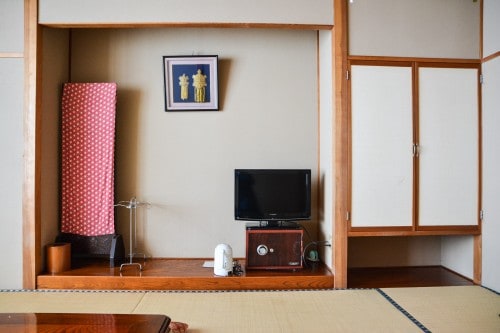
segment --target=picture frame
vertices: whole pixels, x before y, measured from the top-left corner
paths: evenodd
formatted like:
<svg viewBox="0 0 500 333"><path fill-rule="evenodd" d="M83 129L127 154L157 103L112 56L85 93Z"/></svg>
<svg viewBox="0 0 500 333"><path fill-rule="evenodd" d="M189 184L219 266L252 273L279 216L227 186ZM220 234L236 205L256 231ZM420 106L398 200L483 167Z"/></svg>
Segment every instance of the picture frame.
<svg viewBox="0 0 500 333"><path fill-rule="evenodd" d="M218 55L209 55L205 56L163 56L164 81L165 111L215 111L219 110L218 84Z"/></svg>

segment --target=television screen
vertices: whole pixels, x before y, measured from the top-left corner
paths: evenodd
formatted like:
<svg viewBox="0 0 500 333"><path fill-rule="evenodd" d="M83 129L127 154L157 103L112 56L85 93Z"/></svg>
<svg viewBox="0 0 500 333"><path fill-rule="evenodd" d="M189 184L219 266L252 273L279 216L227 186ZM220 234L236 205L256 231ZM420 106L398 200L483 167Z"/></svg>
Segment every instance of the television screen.
<svg viewBox="0 0 500 333"><path fill-rule="evenodd" d="M306 220L311 218L311 171L308 169L235 169L235 220L260 221L285 221Z"/></svg>

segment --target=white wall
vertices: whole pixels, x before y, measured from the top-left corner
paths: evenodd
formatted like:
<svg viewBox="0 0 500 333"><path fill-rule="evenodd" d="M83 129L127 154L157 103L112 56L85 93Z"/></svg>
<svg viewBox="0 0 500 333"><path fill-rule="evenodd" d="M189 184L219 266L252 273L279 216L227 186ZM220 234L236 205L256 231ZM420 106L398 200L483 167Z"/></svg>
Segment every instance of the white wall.
<svg viewBox="0 0 500 333"><path fill-rule="evenodd" d="M334 109L334 101L332 92L334 91L334 70L332 54L333 51L332 38L333 31L320 31L318 35L319 39L319 57L320 113L319 117L320 135L320 151L319 156L320 162L319 183L320 181L318 228L319 226L319 239L323 241L328 241L332 247L320 247L320 251L321 259L331 268L333 268L333 250L332 252L334 230L333 231L335 193L334 192L334 177L335 173L334 164L334 138L335 134L334 121L335 116Z"/></svg>
<svg viewBox="0 0 500 333"><path fill-rule="evenodd" d="M484 218L482 228L482 282L484 286L500 291L500 266L497 261L500 253L500 243L498 239L500 232L500 206L498 202L500 195L500 151L498 143L500 139L500 98L500 56L484 63L482 69L484 80L482 87L482 117L483 126L482 130L483 138L483 202ZM494 0L483 0L484 12L483 20L483 57L487 57L500 51L500 41L498 37L500 33L500 24L498 18L500 11L500 1Z"/></svg>
<svg viewBox="0 0 500 333"><path fill-rule="evenodd" d="M3 267L0 287L7 288L22 288L22 195L23 173L23 105L24 63L23 59L16 58L14 59L0 59L0 91L2 95L0 99L0 151L2 155L0 162L0 182L1 186L0 199L2 206L0 210L0 261Z"/></svg>
<svg viewBox="0 0 500 333"><path fill-rule="evenodd" d="M61 82L67 82L69 75L69 32L65 29L57 29L43 28L43 34L42 79L42 83L41 142L42 147L40 164L41 168L41 219L42 223L41 232L41 241L42 245L53 243L60 230L60 211L60 202L59 198L60 180L60 122L62 87ZM42 248L42 256L45 257L45 248Z"/></svg>
<svg viewBox="0 0 500 333"><path fill-rule="evenodd" d="M498 19L500 12L500 1L496 0L483 0L483 57L486 57L500 51L500 38L498 38L500 30L500 20Z"/></svg>
<svg viewBox="0 0 500 333"><path fill-rule="evenodd" d="M0 53L7 52L23 52L24 48L24 8L23 1L19 0L2 0L0 3Z"/></svg>
<svg viewBox="0 0 500 333"><path fill-rule="evenodd" d="M442 237L441 248L441 265L470 279L474 279L474 239L470 236L446 236Z"/></svg>
<svg viewBox="0 0 500 333"><path fill-rule="evenodd" d="M23 112L24 90L24 60L22 56L24 49L24 35L23 31L24 23L23 2L16 0L0 1L0 139L0 152L1 156L0 163L0 201L2 205L0 212L0 261L2 265L2 275L0 279L0 288L21 288L23 279L22 272L23 263L22 230L22 196L23 174Z"/></svg>
<svg viewBox="0 0 500 333"><path fill-rule="evenodd" d="M149 23L153 24L162 22L185 23L261 23L284 24L314 24L333 25L333 0L275 0L271 1L265 0L242 1L224 0L197 1L173 0L88 0L84 1L76 0L41 0L39 21L43 24L71 23L75 24L88 23Z"/></svg>
<svg viewBox="0 0 500 333"><path fill-rule="evenodd" d="M441 243L436 241L436 237L351 237L349 240L348 257L348 267L373 267L396 266L414 266L441 265Z"/></svg>
<svg viewBox="0 0 500 333"><path fill-rule="evenodd" d="M311 168L313 173L313 221L304 223L314 238L317 224L318 134L317 34L313 31L242 29L158 29L121 29L74 30L72 37L72 82L113 81L118 82L116 170L116 200L127 200L135 194L139 200L150 202L152 206L139 212L139 249L156 257L211 257L216 244L224 242L231 244L235 256L244 257L245 241L244 222L234 220L234 168ZM219 58L219 81L221 110L217 112L164 112L162 55L204 55L217 54ZM128 211L118 209L118 230L128 237Z"/></svg>
<svg viewBox="0 0 500 333"><path fill-rule="evenodd" d="M449 58L464 58L475 59L479 58L480 14L480 2L469 1L443 0L438 1L430 0L380 0L376 1L368 0L355 0L348 3L349 40L349 54L356 55Z"/></svg>

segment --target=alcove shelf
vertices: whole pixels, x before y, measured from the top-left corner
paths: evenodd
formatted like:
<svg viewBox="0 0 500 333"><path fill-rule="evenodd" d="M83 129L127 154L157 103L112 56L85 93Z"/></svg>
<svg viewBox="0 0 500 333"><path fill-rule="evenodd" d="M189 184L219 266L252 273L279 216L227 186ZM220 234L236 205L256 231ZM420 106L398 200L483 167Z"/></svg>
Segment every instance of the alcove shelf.
<svg viewBox="0 0 500 333"><path fill-rule="evenodd" d="M26 221L32 228L27 229L26 237L36 239L25 252L24 265L35 274L27 278L34 278L34 285L29 281L25 282L26 287L44 289L48 288L131 289L208 289L306 289L333 288L333 275L326 265L322 265L318 271L305 270L300 272L250 272L241 277L233 277L226 279L214 278L212 272L206 269L198 271L197 259L180 260L155 258L150 260L141 277L127 275L128 271L120 276L120 272L98 263L81 263L74 269L63 274L51 275L43 273L43 249L45 244L53 241L58 232L57 202L59 201L57 190L36 183L35 187L40 187L44 200L42 213ZM35 43L31 45L35 56L30 63L35 71L39 71L38 83L32 86L33 100L27 101L36 104L36 111L44 117L51 113L57 112L60 97L57 92L61 83L71 81L73 65L71 55L72 29L101 29L114 28L118 29L169 28L225 28L305 30L332 30L332 25L310 24L282 24L212 23L202 24L196 23L174 24L44 24L37 24L38 35L43 37L43 43ZM58 148L53 135L43 134L45 139L36 141L35 145L40 147L43 141L44 158L57 160ZM55 114L52 120L43 119L44 133L57 133L59 120ZM47 174L56 179L57 169L37 165L37 171L45 179ZM38 197L26 204L40 205L42 200ZM45 94L41 96L42 86ZM165 264L166 268L157 268Z"/></svg>
<svg viewBox="0 0 500 333"><path fill-rule="evenodd" d="M318 289L333 288L333 274L324 264L320 264L300 270L245 270L241 276L218 277L214 275L213 268L203 267L204 262L209 259L191 258L187 259L148 259L142 263L144 268L142 272L132 266L124 268L120 273L120 267L109 267L109 261L100 259L87 260L73 263L71 270L56 274L42 274L37 277L37 289L81 289L104 290L280 290L303 289ZM245 259L239 259L239 263L244 267Z"/></svg>
<svg viewBox="0 0 500 333"><path fill-rule="evenodd" d="M72 269L58 274L50 274L44 273L37 276L37 289L133 290L192 290L231 291L254 290L286 290L327 289L334 288L334 277L331 271L322 263L296 271L288 270L245 270L241 276L219 277L213 275L213 268L204 268L203 263L209 259L196 258L192 259L147 259L144 265L144 269L141 273L134 267L129 267L123 270L121 275L119 266L110 269L108 260L98 259L73 263ZM452 271L440 266L419 266L417 267L382 267L352 268L348 269L349 279L349 288L415 287L474 285L472 281ZM239 262L244 268L245 260L239 258Z"/></svg>

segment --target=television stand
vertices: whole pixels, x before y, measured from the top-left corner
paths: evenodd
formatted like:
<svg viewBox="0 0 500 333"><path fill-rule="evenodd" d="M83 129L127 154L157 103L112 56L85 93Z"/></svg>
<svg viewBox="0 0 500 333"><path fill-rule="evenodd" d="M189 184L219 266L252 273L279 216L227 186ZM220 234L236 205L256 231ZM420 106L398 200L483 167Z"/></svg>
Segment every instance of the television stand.
<svg viewBox="0 0 500 333"><path fill-rule="evenodd" d="M302 258L303 250L303 228L296 223L292 226L285 227L281 226L276 227L272 226L247 225L246 232L246 269L287 270L295 270L303 268L303 262Z"/></svg>

